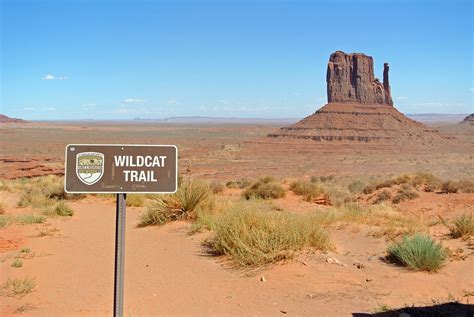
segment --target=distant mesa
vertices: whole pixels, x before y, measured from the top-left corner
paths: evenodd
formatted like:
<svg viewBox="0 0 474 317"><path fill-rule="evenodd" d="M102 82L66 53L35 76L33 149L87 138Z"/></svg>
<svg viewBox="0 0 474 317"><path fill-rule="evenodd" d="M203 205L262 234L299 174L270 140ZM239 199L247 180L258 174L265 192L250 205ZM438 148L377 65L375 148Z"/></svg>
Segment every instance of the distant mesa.
<svg viewBox="0 0 474 317"><path fill-rule="evenodd" d="M2 114L0 114L0 123L27 123L27 121L23 120L24 119L12 118Z"/></svg>
<svg viewBox="0 0 474 317"><path fill-rule="evenodd" d="M471 113L471 114L465 117L461 123L462 124L467 124L474 125L474 113Z"/></svg>
<svg viewBox="0 0 474 317"><path fill-rule="evenodd" d="M378 141L391 143L408 142L418 140L424 143L433 143L444 139L437 131L408 118L397 110L393 105L389 80L389 68L388 63L384 63L383 76L383 83L374 77L373 58L361 53L347 54L341 51L335 51L329 58L326 75L328 103L313 114L290 126L282 128L276 132L268 135L268 137L286 139L304 139L321 142L374 142Z"/></svg>

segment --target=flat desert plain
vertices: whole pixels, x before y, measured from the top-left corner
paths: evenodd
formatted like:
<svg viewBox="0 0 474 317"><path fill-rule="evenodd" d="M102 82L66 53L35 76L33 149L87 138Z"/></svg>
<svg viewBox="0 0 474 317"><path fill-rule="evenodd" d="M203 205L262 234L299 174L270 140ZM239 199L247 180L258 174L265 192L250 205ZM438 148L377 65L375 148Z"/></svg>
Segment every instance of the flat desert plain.
<svg viewBox="0 0 474 317"><path fill-rule="evenodd" d="M152 222L147 216L164 197L129 195L127 208L124 312L127 316L185 315L190 316L368 316L399 316L402 312L414 316L472 316L474 296L473 184L474 166L474 125L438 124L439 131L453 139L453 143L427 147L416 145L397 146L374 142L321 142L272 139L265 137L283 126L274 124L187 124L124 122L39 122L2 124L0 131L1 220L0 225L0 316L108 316L112 314L115 216L115 201L112 195L67 196L61 189L65 145L70 143L117 144L176 144L179 149L179 170L185 190L198 184L207 186L206 201L187 209L179 205L180 216ZM431 237L439 257L412 264L391 258L388 250L412 237ZM236 224L233 218L240 208L256 220L250 227L247 218ZM225 225L241 235L235 240L225 240ZM261 242L251 232L263 232Z"/></svg>

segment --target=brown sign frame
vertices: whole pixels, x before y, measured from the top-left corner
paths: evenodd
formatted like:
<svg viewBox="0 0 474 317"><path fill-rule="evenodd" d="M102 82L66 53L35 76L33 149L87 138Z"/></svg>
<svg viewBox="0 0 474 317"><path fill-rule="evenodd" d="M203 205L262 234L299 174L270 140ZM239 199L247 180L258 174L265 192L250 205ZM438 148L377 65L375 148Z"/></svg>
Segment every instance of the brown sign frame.
<svg viewBox="0 0 474 317"><path fill-rule="evenodd" d="M175 193L178 188L178 149L176 145L161 145L139 144L68 144L65 148L65 161L64 168L65 172L64 183L64 190L68 193L100 194L107 193L116 193L157 194L164 194ZM152 190L148 187L143 191L134 189L130 189L130 186L136 186L140 182L132 182L126 186L118 185L116 181L109 189L97 189L97 186L92 186L97 182L109 171L105 171L105 156L114 154L104 154L99 152L109 152L114 150L110 148L120 148L123 151L130 147L157 148L166 148L166 151L174 150L174 156L171 162L172 165L174 161L175 166L167 169L168 172L174 173L174 191L160 190ZM89 186L82 180L78 174L77 155L68 154L71 147L84 147L89 148L86 152L92 153L95 151L99 151L94 154L102 154L102 174L99 179L89 185L94 187L90 190L83 186ZM68 171L68 160L70 164L74 162L75 168ZM124 154L126 156L138 154L130 154L125 151ZM141 170L137 167L132 167L137 170ZM100 147L109 149L106 151ZM78 186L82 187L81 189L77 189ZM110 156L107 161L112 159ZM112 163L109 167L115 165ZM100 160L100 156L96 157ZM72 173L76 175L69 175Z"/></svg>

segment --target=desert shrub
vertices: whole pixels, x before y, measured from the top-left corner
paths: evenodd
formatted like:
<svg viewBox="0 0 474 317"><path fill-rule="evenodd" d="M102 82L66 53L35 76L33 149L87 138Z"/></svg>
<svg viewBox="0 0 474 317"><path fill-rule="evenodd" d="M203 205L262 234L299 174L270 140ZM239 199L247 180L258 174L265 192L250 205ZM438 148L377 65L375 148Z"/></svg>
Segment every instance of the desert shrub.
<svg viewBox="0 0 474 317"><path fill-rule="evenodd" d="M443 182L441 186L441 191L445 193L456 193L459 191L460 187L458 182L452 181L445 181L447 182Z"/></svg>
<svg viewBox="0 0 474 317"><path fill-rule="evenodd" d="M312 183L323 182L327 182L332 181L336 178L335 177L334 175L330 175L326 176L311 176L310 181Z"/></svg>
<svg viewBox="0 0 474 317"><path fill-rule="evenodd" d="M127 194L126 199L126 204L127 206L136 207L143 207L145 202L144 197L143 195L139 194Z"/></svg>
<svg viewBox="0 0 474 317"><path fill-rule="evenodd" d="M364 190L365 186L365 184L359 180L351 182L348 186L348 190L352 193L360 193Z"/></svg>
<svg viewBox="0 0 474 317"><path fill-rule="evenodd" d="M474 220L472 214L464 214L462 215L457 217L452 221L452 225L448 224L442 219L441 220L443 221L450 231L450 236L453 238L467 238L474 235Z"/></svg>
<svg viewBox="0 0 474 317"><path fill-rule="evenodd" d="M62 201L59 201L55 206L53 210L54 215L61 216L73 216L74 212L74 210L67 205L67 204Z"/></svg>
<svg viewBox="0 0 474 317"><path fill-rule="evenodd" d="M256 198L269 199L275 199L279 198L284 197L285 191L281 185L271 176L267 176L262 178L253 184L242 193L242 196L246 199Z"/></svg>
<svg viewBox="0 0 474 317"><path fill-rule="evenodd" d="M172 194L162 195L154 198L144 213L141 214L138 224L139 228L150 225L160 225L172 221L192 218L196 215L193 213L198 206L211 198L211 191L208 184L200 181L187 181L182 184L176 193Z"/></svg>
<svg viewBox="0 0 474 317"><path fill-rule="evenodd" d="M438 190L441 186L442 180L439 178L430 173L424 172L418 172L417 174L416 172L410 182L413 186L418 187L423 187L423 191L424 190L428 192L432 192Z"/></svg>
<svg viewBox="0 0 474 317"><path fill-rule="evenodd" d="M334 206L340 206L346 203L352 202L354 199L350 193L346 190L345 189L335 185L322 185L322 190L325 194L325 195L329 200L330 204Z"/></svg>
<svg viewBox="0 0 474 317"><path fill-rule="evenodd" d="M446 249L440 244L433 240L430 236L422 234L415 234L409 237L405 236L401 242L395 243L388 248L387 260L391 262L417 270L421 270L431 272L436 271L442 267L446 259L447 255Z"/></svg>
<svg viewBox="0 0 474 317"><path fill-rule="evenodd" d="M8 226L11 222L12 218L11 217L7 215L1 214L0 217L0 228L2 228Z"/></svg>
<svg viewBox="0 0 474 317"><path fill-rule="evenodd" d="M376 190L376 186L374 184L370 184L366 186L365 186L362 191L363 193L367 195L367 194L371 194Z"/></svg>
<svg viewBox="0 0 474 317"><path fill-rule="evenodd" d="M390 191L386 190L383 190L378 193L376 198L374 202L374 203L378 204L384 202L391 199L391 195Z"/></svg>
<svg viewBox="0 0 474 317"><path fill-rule="evenodd" d="M0 180L0 191L11 191L12 189L9 183L5 180Z"/></svg>
<svg viewBox="0 0 474 317"><path fill-rule="evenodd" d="M290 190L294 192L295 194L303 196L304 200L309 201L311 201L315 199L315 198L324 194L324 192L321 188L321 187L316 184L309 182L308 182L301 180L297 180L290 185Z"/></svg>
<svg viewBox="0 0 474 317"><path fill-rule="evenodd" d="M17 259L14 260L11 265L12 267L19 268L23 266L23 262L22 260L17 258Z"/></svg>
<svg viewBox="0 0 474 317"><path fill-rule="evenodd" d="M248 205L241 203L232 207L217 218L213 226L214 234L207 245L217 254L229 255L236 265L243 266L256 266L268 264L292 258L297 252L307 248L326 250L330 248L329 237L319 226L317 222L310 216L297 215L284 212L266 211L260 210L253 205Z"/></svg>
<svg viewBox="0 0 474 317"><path fill-rule="evenodd" d="M224 191L225 187L222 183L216 181L212 181L209 186L211 190L214 194L222 193Z"/></svg>
<svg viewBox="0 0 474 317"><path fill-rule="evenodd" d="M419 197L419 196L417 192L412 189L414 188L407 185L409 184L404 184L398 191L396 195L393 197L392 202L396 204L398 204L403 201L415 199L415 198Z"/></svg>
<svg viewBox="0 0 474 317"><path fill-rule="evenodd" d="M28 277L24 278L17 278L13 279L9 278L3 283L1 287L1 291L2 295L10 297L20 298L34 291L35 285L35 279Z"/></svg>
<svg viewBox="0 0 474 317"><path fill-rule="evenodd" d="M20 198L17 204L20 207L25 207L30 206L36 208L44 208L44 207L52 205L54 202L47 197L43 195L41 191L36 188L35 188L29 187L31 188L26 188L20 197Z"/></svg>
<svg viewBox="0 0 474 317"><path fill-rule="evenodd" d="M459 186L459 190L464 193L474 193L474 182L469 180L463 180L458 182Z"/></svg>
<svg viewBox="0 0 474 317"><path fill-rule="evenodd" d="M238 188L243 189L251 185L252 184L251 180L244 178L241 179L236 181L230 181L226 183L226 187L229 188Z"/></svg>
<svg viewBox="0 0 474 317"><path fill-rule="evenodd" d="M19 224L25 225L26 224L32 224L41 223L45 222L46 218L45 216L33 214L22 214L24 215L19 215L15 217L15 222Z"/></svg>

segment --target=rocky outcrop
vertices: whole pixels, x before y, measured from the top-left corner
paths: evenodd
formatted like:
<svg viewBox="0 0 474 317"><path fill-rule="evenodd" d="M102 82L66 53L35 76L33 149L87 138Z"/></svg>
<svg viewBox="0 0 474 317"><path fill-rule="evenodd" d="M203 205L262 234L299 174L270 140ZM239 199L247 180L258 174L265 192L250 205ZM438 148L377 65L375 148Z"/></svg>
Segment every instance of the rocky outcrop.
<svg viewBox="0 0 474 317"><path fill-rule="evenodd" d="M383 83L374 77L372 57L359 53L348 54L338 51L330 55L327 71L327 83L328 103L313 114L305 118L297 123L268 135L270 138L308 140L324 143L351 143L355 142L397 144L404 146L410 144L417 146L426 145L432 146L441 142L449 142L447 138L441 135L435 130L408 118L397 110L393 105L390 89L389 78L389 67L387 63L384 64Z"/></svg>
<svg viewBox="0 0 474 317"><path fill-rule="evenodd" d="M467 124L474 125L474 113L471 114L465 117L463 121L460 123L464 124Z"/></svg>
<svg viewBox="0 0 474 317"><path fill-rule="evenodd" d="M8 117L8 116L0 114L0 123L24 123L28 122L22 119Z"/></svg>
<svg viewBox="0 0 474 317"><path fill-rule="evenodd" d="M389 78L389 67L387 63L384 64L383 83L374 77L373 62L372 57L361 53L357 53L347 54L341 51L337 51L331 54L328 65L326 78L327 84L327 88L328 102L356 102L374 104L382 104L393 105L390 91Z"/></svg>

